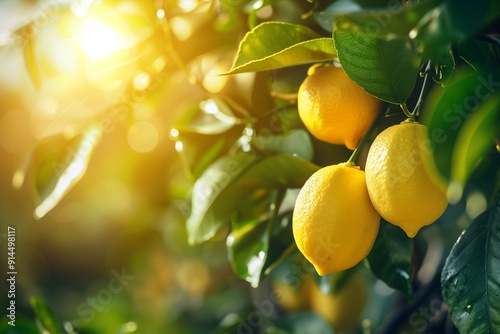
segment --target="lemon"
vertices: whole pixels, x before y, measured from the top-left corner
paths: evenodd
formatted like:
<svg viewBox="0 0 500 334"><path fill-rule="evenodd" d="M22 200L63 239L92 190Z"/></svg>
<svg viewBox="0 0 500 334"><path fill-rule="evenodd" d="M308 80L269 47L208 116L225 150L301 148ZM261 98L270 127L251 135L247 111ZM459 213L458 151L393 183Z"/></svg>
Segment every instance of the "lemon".
<svg viewBox="0 0 500 334"><path fill-rule="evenodd" d="M445 192L438 184L429 169L431 154L427 132L425 126L414 121L408 120L399 124L389 127L378 135L369 149L366 164L366 181L370 198L375 208L384 219L393 224L402 228L410 238L414 237L421 228L434 222L440 217L447 207L447 198Z"/></svg>
<svg viewBox="0 0 500 334"><path fill-rule="evenodd" d="M333 144L344 145L349 149L354 150L373 122L380 108L381 101L370 95L348 77L342 68L331 66L316 66L300 86L298 94L298 110L300 118L310 133L318 139Z"/></svg>
<svg viewBox="0 0 500 334"><path fill-rule="evenodd" d="M320 290L317 284L311 284L311 292L310 296L311 310L319 315L332 325L337 332L342 331L352 331L357 327L360 316L365 306L367 299L367 290L364 282L359 275L352 275L349 279L338 293L328 294L323 294Z"/></svg>
<svg viewBox="0 0 500 334"><path fill-rule="evenodd" d="M310 285L314 284L309 276L306 280L301 280L299 284L293 285L288 283L281 279L274 280L272 283L273 295L281 309L285 311L290 313L302 311L309 309Z"/></svg>
<svg viewBox="0 0 500 334"><path fill-rule="evenodd" d="M353 267L367 256L372 247L378 232L380 221L380 217L370 201L365 180L365 174L359 167L344 163L322 168L314 173L306 182L297 196L292 220L293 234L298 248L308 261L312 263L319 275L325 275L332 272L337 272Z"/></svg>

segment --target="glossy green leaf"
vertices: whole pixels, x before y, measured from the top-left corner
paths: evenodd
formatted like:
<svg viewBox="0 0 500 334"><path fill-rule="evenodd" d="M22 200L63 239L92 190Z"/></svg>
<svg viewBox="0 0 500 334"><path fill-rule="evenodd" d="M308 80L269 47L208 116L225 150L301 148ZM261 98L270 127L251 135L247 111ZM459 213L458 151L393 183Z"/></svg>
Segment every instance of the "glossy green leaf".
<svg viewBox="0 0 500 334"><path fill-rule="evenodd" d="M452 179L457 175L464 181L473 166L463 168L464 158L459 162L463 165L454 166L454 155L459 158L467 155L466 151L470 143L465 142L467 138L473 140L473 129L479 126L481 115L467 127L466 132L460 134L469 117L483 109L484 117L490 118L489 114L499 113L493 102L487 102L491 99L495 100L496 92L500 86L500 73L498 70L485 74L475 72L469 73L463 73L452 78L445 88L437 87L430 93L423 106L423 123L428 124L428 129L434 164L438 173L446 182L457 181ZM478 134L481 147L476 151L470 147L475 154L470 157L477 158L477 152L484 150L484 145L487 145L487 138L482 137L483 134ZM459 134L463 137L460 147L456 144ZM484 126L491 129L494 124Z"/></svg>
<svg viewBox="0 0 500 334"><path fill-rule="evenodd" d="M198 129L187 126L177 126L174 131L176 136L172 137L176 142L175 147L184 163L187 170L194 178L199 178L205 169L218 158L224 155L231 148L241 135L244 126L239 125L231 128L222 134L205 134L196 132Z"/></svg>
<svg viewBox="0 0 500 334"><path fill-rule="evenodd" d="M269 242L269 231L268 224L268 220L260 221L256 219L248 222L241 222L234 224L232 230L227 239L227 247L229 259L236 274L250 283L254 287L258 287L261 275L266 259Z"/></svg>
<svg viewBox="0 0 500 334"><path fill-rule="evenodd" d="M465 37L470 36L482 29L486 23L491 22L499 18L500 12L497 4L496 6L494 1L482 0L474 2L468 1L449 1L443 1L435 8L422 17L420 21L410 34L411 37L416 39L419 43L424 57L439 60L446 56L454 43Z"/></svg>
<svg viewBox="0 0 500 334"><path fill-rule="evenodd" d="M210 98L199 103L199 107L201 111L197 116L187 124L183 125L179 125L175 128L181 131L186 131L208 135L220 134L226 132L234 126L239 123L239 119L235 117L228 105L218 98Z"/></svg>
<svg viewBox="0 0 500 334"><path fill-rule="evenodd" d="M255 145L260 149L258 150L269 151L275 153L284 153L292 155L296 155L301 158L308 160L312 160L314 153L314 147L307 131L300 129L294 129L283 135L262 135L257 137Z"/></svg>
<svg viewBox="0 0 500 334"><path fill-rule="evenodd" d="M461 333L497 333L500 326L500 196L497 196L495 203L471 222L453 247L447 259L442 272L441 283L443 296L453 322Z"/></svg>
<svg viewBox="0 0 500 334"><path fill-rule="evenodd" d="M321 24L325 28L331 31L334 23L336 23L337 29L348 31L356 31L379 37L408 37L409 33L426 13L437 5L438 0L430 0L405 4L397 2L384 3L383 6L377 7L374 3L364 8L355 1L347 0L349 1L337 1L321 12L316 14L315 17Z"/></svg>
<svg viewBox="0 0 500 334"><path fill-rule="evenodd" d="M243 199L257 189L273 189L300 188L305 182L319 167L309 161L293 156L284 154L272 156L264 159L259 159L255 155L247 153L240 153L235 155L223 157L208 167L194 185L192 200L192 210L187 222L190 245L211 239L215 234L237 209Z"/></svg>
<svg viewBox="0 0 500 334"><path fill-rule="evenodd" d="M453 154L452 167L452 179L462 184L465 184L481 160L489 150L495 146L495 140L500 138L500 91L490 97L475 110L465 122L461 128L457 137Z"/></svg>
<svg viewBox="0 0 500 334"><path fill-rule="evenodd" d="M90 127L79 137L74 146L69 147L65 147L65 161L52 161L49 172L50 178L53 182L43 183L39 182L39 172L37 175L37 192L41 198L41 202L35 210L34 214L35 218L39 219L43 217L59 203L62 199L74 186L82 178L86 171L90 158L95 147L99 141L102 135L102 128L98 124Z"/></svg>
<svg viewBox="0 0 500 334"><path fill-rule="evenodd" d="M233 74L247 72L252 72L276 69L291 66L328 60L335 58L336 54L334 46L331 38L323 38L306 26L281 22L266 22L259 25L246 34L240 44L236 60L231 69L226 74Z"/></svg>
<svg viewBox="0 0 500 334"><path fill-rule="evenodd" d="M381 225L376 239L374 245L367 258L368 263L375 276L391 287L404 293L408 300L413 300L413 291L411 283L411 262L413 251L413 239L408 238L403 230L381 219Z"/></svg>
<svg viewBox="0 0 500 334"><path fill-rule="evenodd" d="M266 261L264 265L262 279L264 278L275 268L289 255L297 251L297 248L294 240L292 228L292 218L293 212L289 211L278 216L272 228Z"/></svg>
<svg viewBox="0 0 500 334"><path fill-rule="evenodd" d="M279 154L264 159L253 166L245 174L239 182L240 186L244 189L253 189L262 188L266 189L273 188L300 188L311 175L320 168L320 167L308 161L298 157L286 154Z"/></svg>
<svg viewBox="0 0 500 334"><path fill-rule="evenodd" d="M59 334L63 333L63 329L61 325L55 316L51 309L43 299L36 297L31 297L30 300L31 305L35 313L37 321L37 325L39 328L40 332L51 334Z"/></svg>
<svg viewBox="0 0 500 334"><path fill-rule="evenodd" d="M240 189L236 180L241 177L246 170L252 165L256 163L258 159L255 155L247 153L239 153L234 155L224 156L213 163L207 168L196 182L193 189L191 213L187 221L188 240L190 244L195 244L208 240L213 237L223 224L228 222L229 217L234 211L239 201L245 196L245 192Z"/></svg>
<svg viewBox="0 0 500 334"><path fill-rule="evenodd" d="M394 39L389 41L375 38L363 33L346 31L335 29L334 34L334 39L340 63L349 77L371 95L388 102L397 104L405 102L413 90L419 71L419 61L415 51L409 41L404 39Z"/></svg>
<svg viewBox="0 0 500 334"><path fill-rule="evenodd" d="M288 254L288 249L294 242L291 226L291 212L287 212L274 218L274 215L267 219L262 220L256 219L242 222L238 220L233 225L232 230L227 239L227 247L229 259L236 274L240 277L248 281L253 287L257 287L262 280L269 274L271 267L275 267L284 254ZM279 209L279 205L275 203L270 203L270 208Z"/></svg>
<svg viewBox="0 0 500 334"><path fill-rule="evenodd" d="M14 174L12 182L15 189L19 189L24 183L29 175L32 180L32 186L35 196L39 203L34 213L35 218L40 219L57 205L60 201L85 174L89 160L95 147L101 138L103 128L99 125L92 125L86 129L83 133L68 140L62 135L58 135L45 139L37 144L25 157L20 166Z"/></svg>

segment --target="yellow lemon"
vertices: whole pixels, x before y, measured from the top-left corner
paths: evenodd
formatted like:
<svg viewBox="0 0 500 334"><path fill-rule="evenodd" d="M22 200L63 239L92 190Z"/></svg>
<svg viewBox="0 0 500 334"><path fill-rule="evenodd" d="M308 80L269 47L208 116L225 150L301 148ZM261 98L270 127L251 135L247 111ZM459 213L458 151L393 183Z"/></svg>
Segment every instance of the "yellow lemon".
<svg viewBox="0 0 500 334"><path fill-rule="evenodd" d="M447 207L447 196L429 171L429 161L431 154L427 132L425 126L414 121L408 120L399 124L389 127L378 135L371 146L366 160L366 181L371 201L378 212L387 221L402 228L411 239L415 236L421 227L431 224L439 218Z"/></svg>
<svg viewBox="0 0 500 334"><path fill-rule="evenodd" d="M327 294L323 294L320 290L317 284L311 284L311 309L331 324L337 332L342 331L352 331L357 327L360 316L365 306L367 299L367 291L364 281L357 275L352 275L349 279L338 293Z"/></svg>
<svg viewBox="0 0 500 334"><path fill-rule="evenodd" d="M344 163L322 168L314 173L306 182L300 191L297 197L293 214L293 234L298 248L301 252L314 266L319 275L325 275L332 272L337 272L353 267L367 256L372 247L378 232L380 221L380 217L370 201L365 180L365 174L359 167Z"/></svg>
<svg viewBox="0 0 500 334"><path fill-rule="evenodd" d="M342 68L331 66L312 67L311 73L300 86L298 94L298 110L300 118L310 133L320 140L333 144L345 145L349 149L354 150L373 122L380 108L381 101L370 95L348 77Z"/></svg>

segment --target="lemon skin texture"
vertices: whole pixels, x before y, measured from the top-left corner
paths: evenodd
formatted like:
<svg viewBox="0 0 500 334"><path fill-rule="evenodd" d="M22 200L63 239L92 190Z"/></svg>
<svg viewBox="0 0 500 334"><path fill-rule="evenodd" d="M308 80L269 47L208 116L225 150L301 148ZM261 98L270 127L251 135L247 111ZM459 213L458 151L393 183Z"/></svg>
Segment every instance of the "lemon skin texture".
<svg viewBox="0 0 500 334"><path fill-rule="evenodd" d="M365 180L365 173L358 167L345 163L322 168L313 174L306 182L297 196L292 221L293 234L298 248L308 261L312 263L319 275L323 275L344 270L353 267L365 258L371 249L377 235L380 223L380 217L370 201Z"/></svg>
<svg viewBox="0 0 500 334"><path fill-rule="evenodd" d="M315 68L300 86L297 99L299 116L309 132L319 140L333 144L344 145L351 150L354 150L373 122L381 106L381 101L370 95L348 77L342 68L331 66L321 66Z"/></svg>
<svg viewBox="0 0 500 334"><path fill-rule="evenodd" d="M371 145L366 162L366 180L370 198L375 208L384 219L393 224L402 228L410 238L414 237L421 228L434 222L442 215L446 208L448 203L445 191L441 188L431 172L429 167L431 156L430 144L425 126L413 121L406 121L390 127L379 134Z"/></svg>

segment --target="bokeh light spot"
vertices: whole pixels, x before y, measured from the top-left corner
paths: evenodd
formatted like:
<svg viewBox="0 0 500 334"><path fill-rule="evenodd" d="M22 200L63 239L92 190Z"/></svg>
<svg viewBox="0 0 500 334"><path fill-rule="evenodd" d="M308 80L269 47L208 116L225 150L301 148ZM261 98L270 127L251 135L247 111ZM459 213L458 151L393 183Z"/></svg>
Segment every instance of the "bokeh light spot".
<svg viewBox="0 0 500 334"><path fill-rule="evenodd" d="M145 72L140 72L134 77L133 81L133 85L135 89L140 90L144 90L149 86L151 82L151 78L149 74Z"/></svg>
<svg viewBox="0 0 500 334"><path fill-rule="evenodd" d="M178 5L184 12L189 12L193 10L197 7L198 4L196 0L179 0Z"/></svg>
<svg viewBox="0 0 500 334"><path fill-rule="evenodd" d="M203 84L204 88L208 90L210 92L215 93L219 92L223 89L226 84L227 80L227 76L221 76L219 75L225 71L219 67L215 67L209 71L205 76L203 80Z"/></svg>
<svg viewBox="0 0 500 334"><path fill-rule="evenodd" d="M174 17L170 20L171 26L171 28L175 36L181 41L186 41L192 35L193 31L192 32L192 27L188 20L185 19L180 17Z"/></svg>
<svg viewBox="0 0 500 334"><path fill-rule="evenodd" d="M141 121L134 124L129 128L127 138L129 146L135 151L141 153L146 153L151 151L158 145L159 139L159 135L158 130L152 123L145 121Z"/></svg>
<svg viewBox="0 0 500 334"><path fill-rule="evenodd" d="M472 192L467 198L466 208L466 212L470 219L474 219L476 217L481 213L486 210L487 206L487 202L486 198L483 193L477 192Z"/></svg>

